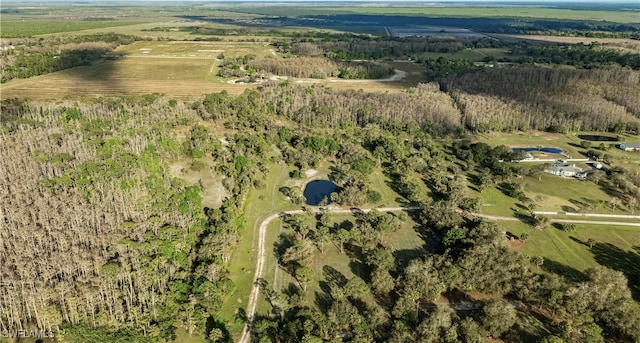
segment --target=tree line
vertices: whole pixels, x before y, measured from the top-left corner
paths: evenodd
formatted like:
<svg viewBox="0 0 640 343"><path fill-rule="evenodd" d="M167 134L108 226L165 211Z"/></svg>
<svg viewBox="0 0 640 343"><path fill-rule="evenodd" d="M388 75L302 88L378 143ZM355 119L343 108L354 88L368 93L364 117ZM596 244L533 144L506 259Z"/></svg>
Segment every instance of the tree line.
<svg viewBox="0 0 640 343"><path fill-rule="evenodd" d="M26 78L80 66L88 65L103 58L105 54L120 45L125 45L140 39L136 36L108 33L106 34L97 34L72 37L39 39L30 38L26 39L14 39L10 44L13 48L4 50L0 57L2 62L0 66L0 82L6 82L15 78Z"/></svg>
<svg viewBox="0 0 640 343"><path fill-rule="evenodd" d="M463 114L463 126L474 131L506 131L536 129L556 132L605 130L616 131L616 127L634 127L640 117L640 108L637 100L640 93L638 81L639 72L616 68L593 70L573 70L537 67L508 67L506 68L485 68L479 72L463 75L451 75L441 82L441 86L452 97Z"/></svg>

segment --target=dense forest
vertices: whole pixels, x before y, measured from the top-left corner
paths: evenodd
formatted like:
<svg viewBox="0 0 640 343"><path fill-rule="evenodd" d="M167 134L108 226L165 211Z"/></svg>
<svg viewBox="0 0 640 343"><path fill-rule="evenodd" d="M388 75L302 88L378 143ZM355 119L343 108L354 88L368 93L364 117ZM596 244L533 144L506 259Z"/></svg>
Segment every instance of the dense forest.
<svg viewBox="0 0 640 343"><path fill-rule="evenodd" d="M199 117L182 103L150 95L137 102L123 99L99 100L93 103L77 104L24 103L19 101L3 101L2 160L2 202L4 225L2 232L2 328L26 329L35 327L59 332L63 323L73 324L64 331L71 336L83 327L103 326L118 330L117 336L133 330L153 339L173 337L176 326L180 325L190 332L203 331L231 284L226 276L225 265L237 239L237 218L246 193L260 173L261 155L249 133L238 132L224 149L219 140L204 126L197 124ZM203 168L194 162L205 157L216 162L210 167L226 177L229 195L219 208L203 209L200 186L187 184L169 173L167 162L182 158L194 158L193 168ZM178 127L186 127L186 139L178 140L170 133Z"/></svg>

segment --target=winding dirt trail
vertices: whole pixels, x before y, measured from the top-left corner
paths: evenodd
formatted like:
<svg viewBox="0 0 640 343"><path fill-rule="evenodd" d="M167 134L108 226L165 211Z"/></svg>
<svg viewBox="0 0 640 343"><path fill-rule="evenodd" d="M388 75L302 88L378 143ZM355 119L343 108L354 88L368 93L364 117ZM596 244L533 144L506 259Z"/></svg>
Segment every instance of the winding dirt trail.
<svg viewBox="0 0 640 343"><path fill-rule="evenodd" d="M288 214L303 214L304 210L291 210L271 214L266 217L260 222L258 232L258 246L256 266L254 277L254 281L249 298L246 311L247 321L244 327L239 343L250 343L251 338L250 329L254 317L260 291L257 280L262 278L263 274L266 256L265 245L265 239L267 228L271 221ZM578 223L608 225L636 226L640 227L640 223L619 222L611 221L576 220L564 219L555 219L551 218L550 221L554 222L569 223ZM337 207L329 207L324 209L331 213L348 213L369 212L372 208L360 209L355 208L347 209ZM382 212L421 210L422 206L408 206L406 207L396 207L374 208ZM519 219L512 217L493 216L474 213L473 215L490 220L499 221L520 221ZM315 208L312 212L320 214L320 208Z"/></svg>
<svg viewBox="0 0 640 343"><path fill-rule="evenodd" d="M246 309L247 322L244 327L239 343L249 343L251 338L250 331L250 326L253 320L260 292L257 280L262 278L266 256L265 245L265 239L267 228L271 221L287 214L300 214L305 212L302 210L292 210L290 211L285 211L269 215L260 222L258 232L258 247L256 264L256 268L254 276L254 281ZM348 213L369 212L371 208L363 209L349 209L330 207L325 209L331 213ZM418 210L423 208L419 206L410 206L406 207L397 207L375 208L380 212L403 211ZM313 213L319 213L321 209L313 209Z"/></svg>

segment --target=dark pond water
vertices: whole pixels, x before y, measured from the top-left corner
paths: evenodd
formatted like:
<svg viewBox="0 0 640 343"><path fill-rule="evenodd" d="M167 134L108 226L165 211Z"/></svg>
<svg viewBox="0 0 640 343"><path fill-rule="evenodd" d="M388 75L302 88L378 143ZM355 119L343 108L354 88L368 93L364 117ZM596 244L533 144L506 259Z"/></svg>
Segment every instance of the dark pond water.
<svg viewBox="0 0 640 343"><path fill-rule="evenodd" d="M534 147L527 147L525 148L514 148L511 150L516 151L533 152L538 151L550 153L555 154L560 154L562 153L562 149L550 147L544 147L540 148Z"/></svg>
<svg viewBox="0 0 640 343"><path fill-rule="evenodd" d="M594 141L602 141L611 142L618 141L617 137L606 136L600 135L578 135L578 139L579 138L583 140Z"/></svg>
<svg viewBox="0 0 640 343"><path fill-rule="evenodd" d="M328 201L327 204L331 202L330 197L331 193L335 192L336 186L333 182L326 180L318 180L309 182L306 186L303 194L306 199L306 204L315 206L319 205L322 200L326 197Z"/></svg>

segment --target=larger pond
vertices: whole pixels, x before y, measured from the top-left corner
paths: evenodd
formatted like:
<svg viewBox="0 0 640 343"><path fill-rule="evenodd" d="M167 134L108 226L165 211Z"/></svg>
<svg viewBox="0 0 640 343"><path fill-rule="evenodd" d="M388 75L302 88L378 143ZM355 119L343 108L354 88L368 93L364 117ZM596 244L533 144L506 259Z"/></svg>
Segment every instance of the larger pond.
<svg viewBox="0 0 640 343"><path fill-rule="evenodd" d="M578 138L589 141L597 141L614 142L620 140L618 139L620 138L616 137L601 135L578 135Z"/></svg>
<svg viewBox="0 0 640 343"><path fill-rule="evenodd" d="M309 182L306 186L303 194L306 199L306 204L316 206L318 205L326 198L325 204L329 204L331 201L331 193L335 192L336 186L333 182L326 180L318 180Z"/></svg>
<svg viewBox="0 0 640 343"><path fill-rule="evenodd" d="M562 149L551 147L539 147L541 148L535 147L526 147L524 148L512 148L512 151L517 152L517 151L532 152L536 152L536 151L549 153L554 154L560 154L562 153Z"/></svg>

